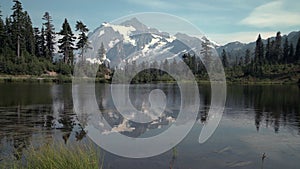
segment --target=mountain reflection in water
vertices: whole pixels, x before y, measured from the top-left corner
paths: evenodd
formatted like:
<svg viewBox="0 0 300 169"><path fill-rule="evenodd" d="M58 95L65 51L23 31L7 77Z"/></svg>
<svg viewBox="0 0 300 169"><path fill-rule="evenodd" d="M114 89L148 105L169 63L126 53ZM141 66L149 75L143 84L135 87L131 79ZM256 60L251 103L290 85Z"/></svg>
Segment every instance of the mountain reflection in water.
<svg viewBox="0 0 300 169"><path fill-rule="evenodd" d="M22 153L28 146L49 143L56 141L66 143L77 141L86 142L88 138L84 129L85 125L73 111L72 90L72 84L0 84L0 153L0 160L12 156L17 159L22 158ZM223 154L232 151L234 146L239 147L243 143L248 145L253 144L262 144L268 139L275 141L283 141L275 135L281 133L287 137L290 150L283 150L296 155L292 159L299 160L300 145L291 139L300 141L300 90L298 86L264 85L266 86L228 85L226 108L220 125L208 144L213 143L216 138L226 141L236 137L240 138L240 142L233 141L231 147L214 145L221 148L217 151L211 146L211 152L215 151ZM115 108L110 95L110 86L106 84L97 84L95 88L98 104L104 118L113 129L106 133L119 132L130 137L147 137L161 133L169 127L176 119L181 105L180 90L176 84L156 84L136 85L130 87L130 98L132 103L137 109L145 111L149 106L148 97L151 90L158 88L164 91L167 101L166 109L158 118L146 123L138 123L125 119ZM204 156L199 152L195 152L191 147L199 145L196 136L208 119L207 114L210 102L210 85L200 85L200 108L195 126L185 140L176 147L176 156L173 150L161 155L161 159L152 163L160 157L137 160L144 168L151 167L163 168L185 166L192 168L197 168L197 161L201 161L208 167L213 165L211 159L215 159L218 153ZM250 157L249 161L243 161L241 156L231 156L219 158L232 162L224 163L223 168L229 168L243 164L244 167L252 168L256 166L254 158ZM128 167L132 160L128 160L109 154L105 160L105 166L109 168ZM232 125L236 128L245 128L242 132L238 131L233 136L217 133L221 131L231 132L225 128ZM243 145L243 151L257 151L256 154L263 153ZM276 148L265 148L272 153ZM280 157L283 162L289 157ZM270 134L269 129L273 130L274 135ZM257 132L262 134L251 137ZM268 158L264 163L267 167ZM294 168L291 163L289 167ZM281 167L286 165L282 163Z"/></svg>

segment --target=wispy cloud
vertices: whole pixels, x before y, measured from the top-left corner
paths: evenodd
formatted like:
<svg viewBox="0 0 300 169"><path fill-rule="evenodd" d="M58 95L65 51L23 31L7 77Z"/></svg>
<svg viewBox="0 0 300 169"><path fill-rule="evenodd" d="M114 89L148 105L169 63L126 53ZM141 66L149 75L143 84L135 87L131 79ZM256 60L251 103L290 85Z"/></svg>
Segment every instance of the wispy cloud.
<svg viewBox="0 0 300 169"><path fill-rule="evenodd" d="M174 9L178 7L175 3L170 3L165 1L159 0L127 0L127 2L135 4L140 5L151 8L162 9Z"/></svg>
<svg viewBox="0 0 300 169"><path fill-rule="evenodd" d="M132 4L134 4L141 5L145 7L158 9L169 10L178 10L183 11L187 13L189 13L197 11L208 12L212 13L216 11L229 11L233 9L228 8L229 5L232 6L236 3L230 2L227 7L227 5L219 5L225 0L219 1L221 2L216 1L208 3L207 1L203 0L190 1L174 0L151 0L147 1L139 0L125 0L128 2Z"/></svg>
<svg viewBox="0 0 300 169"><path fill-rule="evenodd" d="M266 4L259 6L252 11L249 16L240 21L239 23L245 25L252 26L260 28L264 28L269 27L269 28L278 27L285 27L296 26L300 25L300 12L298 11L292 11L291 9L285 8L285 6L288 2L285 0L279 0L271 2L270 2ZM294 2L289 2L292 3L288 6L293 6Z"/></svg>

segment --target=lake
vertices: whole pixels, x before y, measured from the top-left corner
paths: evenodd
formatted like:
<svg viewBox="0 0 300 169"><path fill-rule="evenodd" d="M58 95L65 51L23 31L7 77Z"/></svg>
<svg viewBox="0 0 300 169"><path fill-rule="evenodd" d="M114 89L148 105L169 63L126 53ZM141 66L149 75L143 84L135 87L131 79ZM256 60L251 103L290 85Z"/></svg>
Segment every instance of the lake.
<svg viewBox="0 0 300 169"><path fill-rule="evenodd" d="M208 121L207 114L210 104L210 85L199 85L200 99L200 109L198 113L197 120L187 137L171 150L154 157L138 159L124 158L102 150L104 157L104 168L115 169L120 169L124 168L137 169L169 168L178 169L184 168L188 169L211 168L216 169L235 168L252 169L256 168L283 169L281 168L299 169L300 153L300 87L296 85L228 85L226 105L223 116L218 128L209 140L202 144L198 142L200 132L203 126ZM84 144L90 140L73 110L72 84L13 84L0 84L0 165L8 157L21 160L23 151L29 146L50 143L54 141L64 144L71 144L76 141ZM130 137L146 137L163 132L168 128L176 118L180 108L181 96L178 86L174 84L145 84L130 86L130 98L133 105L138 109L142 109L144 102L150 91L157 88L163 90L166 96L167 109L175 113L165 113L163 118L155 123L130 123L131 130L121 130L121 133ZM110 95L110 84L97 84L95 88L97 101L99 108L110 125L117 126L123 122L123 117L111 115L111 113L116 111ZM262 161L263 152L267 157Z"/></svg>

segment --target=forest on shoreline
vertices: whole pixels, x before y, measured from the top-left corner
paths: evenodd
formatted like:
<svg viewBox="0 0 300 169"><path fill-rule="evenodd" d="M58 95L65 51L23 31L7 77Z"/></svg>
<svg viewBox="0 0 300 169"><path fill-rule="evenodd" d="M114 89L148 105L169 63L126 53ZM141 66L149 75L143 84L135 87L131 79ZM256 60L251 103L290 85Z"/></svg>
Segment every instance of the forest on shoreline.
<svg viewBox="0 0 300 169"><path fill-rule="evenodd" d="M79 33L79 37L75 37L71 27L66 18L62 24L60 31L55 31L52 18L49 12L45 12L41 19L44 21L41 27L34 27L28 12L23 9L22 4L19 0L13 0L14 4L11 9L12 13L9 17L3 18L0 11L0 82L22 82L26 81L31 82L71 82L73 73L75 56L78 56L79 62L85 62L83 54L85 50L89 48L89 44L87 34L89 30L87 26L81 21L76 21L75 30ZM260 34L256 41L255 51L246 50L243 56L237 57L235 63L229 63L227 53L224 49L220 57L222 61L226 76L228 82L239 83L300 83L300 37L295 47L281 36L280 32L277 32L275 40L268 39L267 44L263 44ZM169 75L164 72L157 70L149 69L148 71L140 72L132 81L132 83L167 82L172 82L173 80ZM187 64L199 82L204 81L208 81L208 76L204 67L200 60L193 54L187 53L182 56L182 60ZM98 82L109 82L115 71L104 64L99 66L97 76ZM166 60L160 63L156 62L150 63L144 63L144 67L151 64L156 64L157 67L164 66L167 70L179 64L175 61L171 62ZM132 64L127 66L126 71L131 71L135 69L134 66L142 66ZM59 49L59 55L55 54L55 44ZM105 52L101 51L102 55ZM101 59L101 54L98 58Z"/></svg>

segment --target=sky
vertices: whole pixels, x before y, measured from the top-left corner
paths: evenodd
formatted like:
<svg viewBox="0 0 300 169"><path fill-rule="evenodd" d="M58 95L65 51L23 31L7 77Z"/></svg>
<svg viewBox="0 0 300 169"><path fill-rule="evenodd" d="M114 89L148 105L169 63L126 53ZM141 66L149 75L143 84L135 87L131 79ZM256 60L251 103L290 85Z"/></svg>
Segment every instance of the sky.
<svg viewBox="0 0 300 169"><path fill-rule="evenodd" d="M53 22L57 31L59 31L65 18L67 18L74 30L76 21L80 20L84 22L88 27L92 31L98 27L104 22L110 22L124 16L142 12L160 12L178 16L187 20L193 24L199 29L211 40L223 45L229 42L238 41L245 43L255 41L259 33L265 38L275 35L277 31L281 31L283 35L293 31L300 31L300 0L163 0L85 0L21 0L23 7L30 15L34 26L41 27L43 14L48 11L53 18ZM12 0L1 0L0 4L3 18L11 15L11 8L13 4Z"/></svg>

